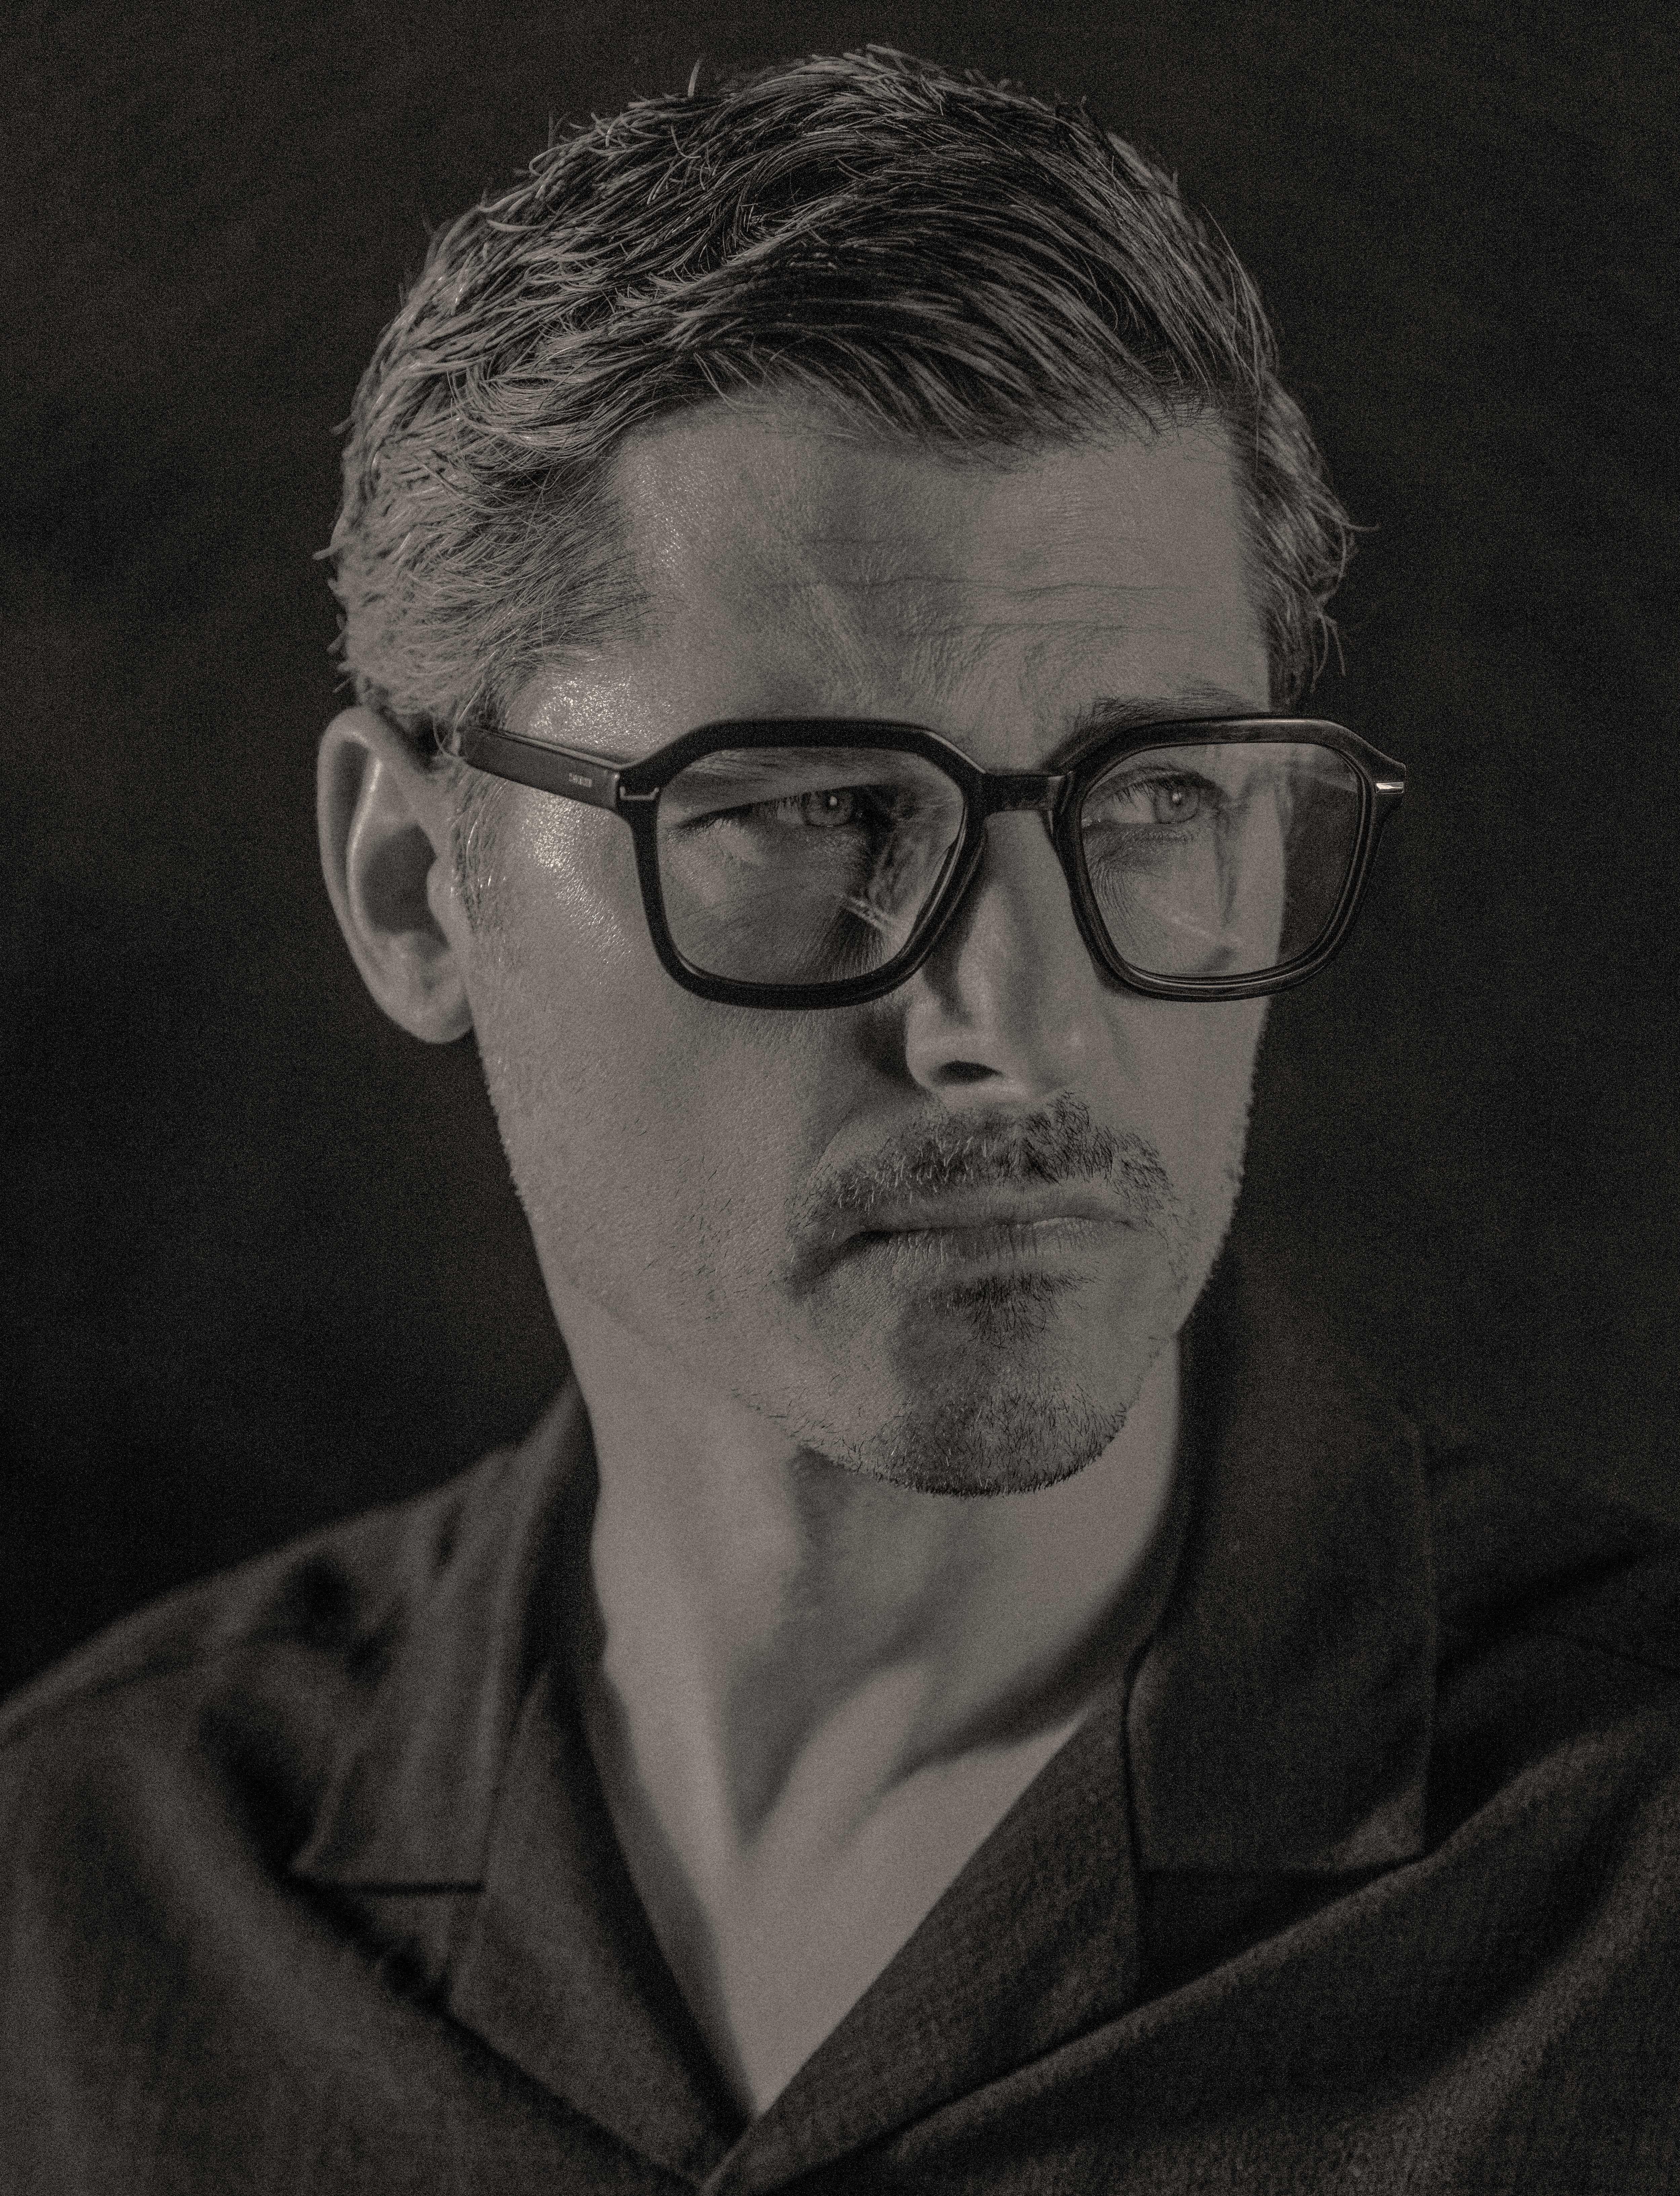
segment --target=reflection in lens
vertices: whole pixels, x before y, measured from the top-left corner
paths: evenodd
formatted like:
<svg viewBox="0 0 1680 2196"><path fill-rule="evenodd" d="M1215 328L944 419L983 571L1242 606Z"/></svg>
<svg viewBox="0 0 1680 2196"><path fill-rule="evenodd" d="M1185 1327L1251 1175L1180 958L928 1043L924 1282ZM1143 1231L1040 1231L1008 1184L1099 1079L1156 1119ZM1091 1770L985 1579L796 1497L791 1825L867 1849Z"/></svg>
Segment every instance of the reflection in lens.
<svg viewBox="0 0 1680 2196"><path fill-rule="evenodd" d="M661 794L656 815L660 876L667 923L683 958L705 973L741 982L784 985L835 982L871 974L902 951L938 888L960 841L964 812L961 791L936 766L915 755L889 749L794 747L720 750L689 766Z"/></svg>
<svg viewBox="0 0 1680 2196"><path fill-rule="evenodd" d="M1128 755L1092 785L1081 812L1082 835L1088 876L1103 922L1120 958L1143 974L1215 980L1257 974L1292 962L1316 945L1333 920L1357 849L1361 784L1354 766L1332 749L1302 741L1175 745Z"/></svg>

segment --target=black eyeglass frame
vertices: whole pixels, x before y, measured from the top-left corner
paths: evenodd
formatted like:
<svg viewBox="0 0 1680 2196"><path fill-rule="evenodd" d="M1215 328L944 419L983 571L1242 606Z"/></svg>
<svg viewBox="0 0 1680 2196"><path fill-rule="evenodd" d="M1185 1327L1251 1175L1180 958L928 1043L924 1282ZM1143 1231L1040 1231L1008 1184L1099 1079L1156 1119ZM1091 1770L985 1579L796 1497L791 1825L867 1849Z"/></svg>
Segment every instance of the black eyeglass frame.
<svg viewBox="0 0 1680 2196"><path fill-rule="evenodd" d="M719 720L699 726L631 765L479 724L460 725L447 743L448 751L490 774L620 815L632 830L645 916L657 957L670 977L690 993L722 1003L784 1009L845 1006L875 1000L899 987L928 958L967 896L982 860L989 818L1003 811L1035 810L1043 818L1069 886L1077 925L1097 965L1126 988L1156 998L1214 1002L1268 995L1299 984L1321 970L1343 944L1357 913L1383 825L1399 806L1406 787L1405 767L1337 723L1290 716L1173 718L1126 727L1081 754L1065 771L998 772L983 770L952 743L924 725L891 720L813 719ZM687 962L669 930L659 872L656 806L662 790L693 762L718 749L802 745L874 748L915 754L942 769L963 795L964 823L927 905L900 951L869 974L818 985L765 985L717 976ZM1311 949L1274 968L1234 979L1165 978L1132 968L1113 949L1099 914L1077 825L1084 795L1097 778L1126 755L1165 746L1228 745L1288 740L1328 748L1353 766L1362 792L1358 840L1335 913Z"/></svg>

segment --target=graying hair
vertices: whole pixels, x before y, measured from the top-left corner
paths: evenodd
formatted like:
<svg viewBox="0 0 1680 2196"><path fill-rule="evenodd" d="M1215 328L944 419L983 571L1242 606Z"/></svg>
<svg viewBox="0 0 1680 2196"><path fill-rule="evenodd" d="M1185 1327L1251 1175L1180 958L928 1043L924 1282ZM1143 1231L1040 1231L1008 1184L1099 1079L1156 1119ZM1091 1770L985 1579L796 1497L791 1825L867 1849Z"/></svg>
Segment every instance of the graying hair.
<svg viewBox="0 0 1680 2196"><path fill-rule="evenodd" d="M1104 431L1212 415L1225 425L1235 456L1275 706L1291 703L1317 673L1334 630L1326 607L1347 562L1352 535L1301 410L1278 382L1276 344L1255 287L1220 231L1187 204L1174 180L1080 107L1054 104L1011 86L876 48L787 63L717 87L638 101L621 113L557 135L522 181L441 229L359 385L344 456L344 500L330 547L344 662L360 698L416 735L499 713L533 672L562 650L604 640L633 613L638 590L608 485L614 453L633 429L719 396L776 390L814 398L862 428L947 453L999 459Z"/></svg>

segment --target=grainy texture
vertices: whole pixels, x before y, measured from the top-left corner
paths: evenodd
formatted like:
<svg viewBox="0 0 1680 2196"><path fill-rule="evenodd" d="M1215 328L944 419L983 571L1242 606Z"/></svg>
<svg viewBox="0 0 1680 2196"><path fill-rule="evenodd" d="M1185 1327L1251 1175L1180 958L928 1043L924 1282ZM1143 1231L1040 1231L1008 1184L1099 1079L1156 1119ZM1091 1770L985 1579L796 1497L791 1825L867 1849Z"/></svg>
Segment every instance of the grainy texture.
<svg viewBox="0 0 1680 2196"><path fill-rule="evenodd" d="M1423 1451L1412 1426L1317 1338L1296 1309L1227 1265L1192 1325L1188 1385L1191 1529L1126 1697L1104 1700L990 1835L884 1973L750 2127L720 2095L619 1859L540 1581L574 1593L594 1478L586 1420L570 1397L525 1446L417 1503L345 1526L132 1620L16 1701L0 1725L0 2180L19 2196L388 2196L542 2188L751 2196L780 2188L1044 2196L1575 2191L1666 2196L1679 2173L1680 1540L1534 1474L1527 1459Z"/></svg>
<svg viewBox="0 0 1680 2196"><path fill-rule="evenodd" d="M1342 600L1349 667L1318 696L1414 771L1357 939L1335 971L1274 1011L1243 1227L1409 1395L1562 1468L1680 1515L1672 1467L1680 1171L1673 592L1680 32L1667 5L1148 4L580 5L23 0L0 40L7 217L0 254L0 583L6 673L3 1315L7 1530L0 1561L0 1680L20 1678L126 1606L324 1519L430 1484L528 1420L562 1362L469 1049L428 1054L382 1025L350 970L315 876L310 784L314 738L334 704L331 604L317 565L336 503L335 424L430 224L512 174L562 116L682 84L698 55L721 65L879 38L1077 94L1181 172L1255 271L1282 326L1286 366L1367 538Z"/></svg>

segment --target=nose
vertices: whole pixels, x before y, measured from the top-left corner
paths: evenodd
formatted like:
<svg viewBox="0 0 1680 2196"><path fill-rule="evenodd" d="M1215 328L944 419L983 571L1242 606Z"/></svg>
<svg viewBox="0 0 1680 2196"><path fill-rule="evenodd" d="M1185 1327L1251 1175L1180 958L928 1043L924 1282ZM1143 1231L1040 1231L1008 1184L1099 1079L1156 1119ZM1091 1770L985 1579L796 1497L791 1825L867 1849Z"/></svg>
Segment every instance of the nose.
<svg viewBox="0 0 1680 2196"><path fill-rule="evenodd" d="M1040 815L1015 810L990 817L981 866L953 921L928 959L904 988L905 1061L911 1078L948 1103L961 1101L985 1106L1036 1106L1080 1083L1095 1055L1113 1049L1118 1032L1119 991L1093 960L1077 925L1066 879Z"/></svg>

